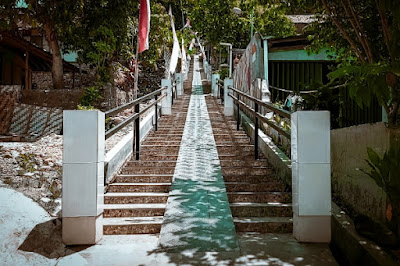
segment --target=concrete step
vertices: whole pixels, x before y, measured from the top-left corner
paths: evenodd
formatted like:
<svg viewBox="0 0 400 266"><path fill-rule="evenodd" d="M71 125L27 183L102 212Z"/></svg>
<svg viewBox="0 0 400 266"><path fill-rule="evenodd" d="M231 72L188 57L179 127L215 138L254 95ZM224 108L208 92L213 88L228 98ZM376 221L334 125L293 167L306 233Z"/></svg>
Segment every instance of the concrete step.
<svg viewBox="0 0 400 266"><path fill-rule="evenodd" d="M141 148L140 152L146 154L154 154L167 153L169 154L174 153L178 154L179 152L180 146L172 147L161 145L157 146L159 147L154 146L150 147L141 147Z"/></svg>
<svg viewBox="0 0 400 266"><path fill-rule="evenodd" d="M266 183L270 183L279 182L278 177L274 174L270 174L266 175L224 175L223 178L225 182L230 182L249 183L255 184Z"/></svg>
<svg viewBox="0 0 400 266"><path fill-rule="evenodd" d="M229 201L229 202L233 203L242 202L265 203L277 202L284 203L291 203L292 201L291 193L287 192L228 192L227 194Z"/></svg>
<svg viewBox="0 0 400 266"><path fill-rule="evenodd" d="M126 165L128 167L175 167L176 163L176 161L175 160L167 161L144 161L138 160L140 161L132 160L130 161L128 161Z"/></svg>
<svg viewBox="0 0 400 266"><path fill-rule="evenodd" d="M249 139L248 135L243 131L240 131L228 132L225 130L220 130L214 131L213 129L213 132L214 138L221 139L226 139L228 140L232 138L244 138Z"/></svg>
<svg viewBox="0 0 400 266"><path fill-rule="evenodd" d="M163 131L157 130L159 131L152 131L149 133L149 137L153 137L160 136L158 137L173 136L182 136L183 132L183 130L177 131L172 130L170 131Z"/></svg>
<svg viewBox="0 0 400 266"><path fill-rule="evenodd" d="M231 146L217 146L218 153L224 154L229 153L236 154L241 153L239 154L245 153L254 152L254 147L253 145L249 145L247 146L235 146L237 147Z"/></svg>
<svg viewBox="0 0 400 266"><path fill-rule="evenodd" d="M161 139L159 140L145 140L143 143L143 145L180 145L181 143L180 139L179 141L173 140L172 141L168 140Z"/></svg>
<svg viewBox="0 0 400 266"><path fill-rule="evenodd" d="M111 193L106 193L104 197L104 204L136 204L159 203L166 203L168 198L168 193L143 192L131 193L124 192L120 193L118 192L115 192Z"/></svg>
<svg viewBox="0 0 400 266"><path fill-rule="evenodd" d="M292 217L292 205L289 203L265 203L243 202L237 202L235 203L230 203L231 213L232 211L232 216L237 217Z"/></svg>
<svg viewBox="0 0 400 266"><path fill-rule="evenodd" d="M178 153L173 153L157 154L153 152L147 153L146 152L142 152L140 156L140 160L143 161L156 161L154 160L161 161L169 161L174 160L176 161L178 157Z"/></svg>
<svg viewBox="0 0 400 266"><path fill-rule="evenodd" d="M163 219L163 216L157 216L153 217L137 217L105 218L103 220L103 233L106 235L117 235L140 234L156 234L160 232Z"/></svg>
<svg viewBox="0 0 400 266"><path fill-rule="evenodd" d="M105 204L104 209L103 218L118 217L143 217L162 216L164 215L165 209L166 204Z"/></svg>
<svg viewBox="0 0 400 266"><path fill-rule="evenodd" d="M267 167L271 169L273 168L271 167L269 167L267 161L260 160L256 161L254 161L254 158L251 158L252 160L245 161L241 160L234 159L230 160L220 160L221 167L233 168L234 167Z"/></svg>
<svg viewBox="0 0 400 266"><path fill-rule="evenodd" d="M226 190L228 192L279 192L284 191L285 187L284 185L278 182L259 183L235 182L225 182Z"/></svg>
<svg viewBox="0 0 400 266"><path fill-rule="evenodd" d="M236 232L248 232L269 233L292 233L293 229L292 217L235 217L233 220L236 228Z"/></svg>
<svg viewBox="0 0 400 266"><path fill-rule="evenodd" d="M173 174L175 170L175 167L134 167L126 166L128 167L124 167L121 172L123 174L133 174L131 173L138 174L154 174L152 175L161 174Z"/></svg>
<svg viewBox="0 0 400 266"><path fill-rule="evenodd" d="M123 175L117 175L114 181L116 183L166 183L170 183L172 180L173 175L171 174L145 174L147 175L141 174L127 174Z"/></svg>
<svg viewBox="0 0 400 266"><path fill-rule="evenodd" d="M274 171L269 167L248 167L242 166L244 167L224 167L222 171L223 175L223 176L228 175L269 175Z"/></svg>
<svg viewBox="0 0 400 266"><path fill-rule="evenodd" d="M161 192L168 193L170 189L171 183L113 183L109 185L109 192Z"/></svg>

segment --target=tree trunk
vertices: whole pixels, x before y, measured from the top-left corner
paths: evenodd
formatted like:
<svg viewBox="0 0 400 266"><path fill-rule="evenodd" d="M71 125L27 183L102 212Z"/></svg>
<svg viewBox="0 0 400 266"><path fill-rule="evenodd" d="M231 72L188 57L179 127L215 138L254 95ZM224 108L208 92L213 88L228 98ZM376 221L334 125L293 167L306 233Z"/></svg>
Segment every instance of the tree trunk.
<svg viewBox="0 0 400 266"><path fill-rule="evenodd" d="M46 34L46 38L49 44L50 50L51 48L52 58L52 70L53 88L56 89L64 89L63 65L63 61L60 48L58 42L58 40L56 32L54 28L47 24L44 25L44 26Z"/></svg>

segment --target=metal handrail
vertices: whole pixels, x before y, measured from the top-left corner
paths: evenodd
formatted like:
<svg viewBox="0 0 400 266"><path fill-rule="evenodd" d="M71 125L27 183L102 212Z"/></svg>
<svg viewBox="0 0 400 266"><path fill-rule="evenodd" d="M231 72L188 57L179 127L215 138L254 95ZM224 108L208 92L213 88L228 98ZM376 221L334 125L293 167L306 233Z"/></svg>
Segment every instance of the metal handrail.
<svg viewBox="0 0 400 266"><path fill-rule="evenodd" d="M239 104L249 111L251 113L256 116L262 121L266 123L277 131L281 134L290 139L290 132L287 131L283 129L278 125L272 121L261 114L252 109L252 108L242 101L241 101L236 97L230 93L228 93L228 96L232 97L235 103L239 102Z"/></svg>
<svg viewBox="0 0 400 266"><path fill-rule="evenodd" d="M270 110L286 118L290 119L291 114L289 111L278 108L273 105L269 103L264 102L239 90L232 87L233 86L228 86L228 88L234 91L244 97L264 107L265 108Z"/></svg>
<svg viewBox="0 0 400 266"><path fill-rule="evenodd" d="M122 122L114 127L105 132L105 139L107 139L116 133L123 128L128 124L134 120L135 120L141 116L139 115L141 115L152 107L157 104L167 96L167 95L165 92L163 95L154 102L151 104L147 106L142 110L141 111L130 116ZM150 93L153 94L154 97L154 93ZM126 109L125 107L124 111Z"/></svg>
<svg viewBox="0 0 400 266"><path fill-rule="evenodd" d="M107 118L115 115L127 109L131 108L137 104L141 102L157 95L167 88L166 86L163 87L155 91L136 99L130 102L117 107L109 110L105 112L105 117Z"/></svg>
<svg viewBox="0 0 400 266"><path fill-rule="evenodd" d="M291 138L291 133L288 131L282 128L276 123L262 115L259 111L259 106L262 106L267 109L272 111L285 118L290 119L291 113L288 111L278 108L271 104L262 101L235 88L232 86L227 86L227 88L232 90L233 92L237 93L237 97L228 91L227 95L233 99L237 106L237 130L241 129L240 128L240 106L242 106L249 112L253 115L255 119L254 124L254 156L256 160L259 158L258 144L259 120L260 120L268 124L271 128L275 129L278 133L284 136L289 139ZM219 92L218 94L224 102L224 96L219 94L224 91L224 84L221 79L217 79L218 90ZM254 103L254 110L244 102L240 100L240 96L248 99Z"/></svg>

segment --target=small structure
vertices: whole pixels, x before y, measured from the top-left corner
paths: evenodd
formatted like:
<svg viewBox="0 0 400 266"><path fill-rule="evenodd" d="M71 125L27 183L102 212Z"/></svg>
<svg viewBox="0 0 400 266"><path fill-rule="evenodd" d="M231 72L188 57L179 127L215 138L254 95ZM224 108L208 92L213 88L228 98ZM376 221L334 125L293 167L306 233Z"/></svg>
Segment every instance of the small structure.
<svg viewBox="0 0 400 266"><path fill-rule="evenodd" d="M0 85L20 85L24 89L31 89L34 85L32 82L33 77L36 73L45 72L51 72L52 54L46 51L35 44L26 40L17 34L12 33L10 32L0 31ZM74 73L79 71L79 69L70 63L64 61L64 72L71 73L73 77L72 88L75 84L74 79Z"/></svg>

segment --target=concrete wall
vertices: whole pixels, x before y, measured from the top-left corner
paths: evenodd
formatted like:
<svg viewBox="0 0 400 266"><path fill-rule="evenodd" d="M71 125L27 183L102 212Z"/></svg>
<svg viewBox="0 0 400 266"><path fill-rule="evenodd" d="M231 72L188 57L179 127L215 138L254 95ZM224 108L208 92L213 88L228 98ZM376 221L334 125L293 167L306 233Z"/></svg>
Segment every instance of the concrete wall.
<svg viewBox="0 0 400 266"><path fill-rule="evenodd" d="M335 196L344 203L351 206L356 211L360 213L377 219L383 221L385 220L386 200L386 195L382 189L378 187L374 181L368 176L359 170L360 169L367 171L371 170L366 161L367 157L367 147L374 149L378 154L383 155L389 145L389 132L384 123L378 123L374 124L367 124L340 129L331 130L331 154L332 176L332 189Z"/></svg>
<svg viewBox="0 0 400 266"><path fill-rule="evenodd" d="M386 203L386 194L371 178L358 169L369 171L370 169L365 160L368 158L367 153L367 147L371 147L382 156L389 146L389 132L384 123L378 123L374 124L367 124L340 129L331 130L331 158L332 186L333 196L342 203L352 208L359 213L381 221L385 221ZM259 133L259 147L270 163L275 169L279 178L283 180L291 187L291 161L273 142L271 138L260 130ZM242 127L254 142L254 125L248 117L241 112L241 119Z"/></svg>

